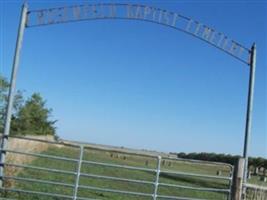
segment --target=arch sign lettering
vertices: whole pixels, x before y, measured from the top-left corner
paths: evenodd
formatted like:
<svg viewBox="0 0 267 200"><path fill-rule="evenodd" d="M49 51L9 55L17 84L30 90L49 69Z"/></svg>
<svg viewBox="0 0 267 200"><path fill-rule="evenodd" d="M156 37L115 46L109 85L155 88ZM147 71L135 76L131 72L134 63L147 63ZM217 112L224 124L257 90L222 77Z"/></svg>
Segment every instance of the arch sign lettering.
<svg viewBox="0 0 267 200"><path fill-rule="evenodd" d="M179 30L205 41L245 63L249 64L250 50L239 43L231 39L222 33L217 31L210 27L197 21L176 13L161 9L142 5L120 4L97 4L95 5L83 5L68 7L62 7L49 9L29 11L27 15L26 27L34 27L48 25L85 20L110 19L140 20L155 23Z"/></svg>
<svg viewBox="0 0 267 200"><path fill-rule="evenodd" d="M243 156L245 159L245 168L246 172L244 176L244 181L246 181L246 177L248 161L248 146L251 130L251 122L253 102L253 96L255 75L256 59L256 46L254 43L251 48L247 48L238 42L229 38L228 36L200 22L177 13L145 5L129 4L115 4L89 4L55 8L36 10L29 10L27 5L25 3L22 8L20 24L18 33L12 72L11 79L7 111L6 113L4 133L1 142L0 178L2 179L4 171L5 156L6 152L4 150L8 143L8 138L10 130L10 125L16 80L18 66L24 31L27 29L43 26L80 21L85 21L113 19L122 20L139 20L154 23L178 30L201 40L209 44L243 63L249 67L250 74L248 92L247 107Z"/></svg>

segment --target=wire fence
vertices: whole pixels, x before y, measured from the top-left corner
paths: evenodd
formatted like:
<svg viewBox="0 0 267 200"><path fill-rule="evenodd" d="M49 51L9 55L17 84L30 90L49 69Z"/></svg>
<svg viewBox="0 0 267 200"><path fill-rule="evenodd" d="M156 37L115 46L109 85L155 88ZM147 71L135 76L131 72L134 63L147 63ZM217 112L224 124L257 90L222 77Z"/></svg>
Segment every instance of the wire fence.
<svg viewBox="0 0 267 200"><path fill-rule="evenodd" d="M4 181L4 185L1 189L1 199L25 199L29 200L33 199L48 200L68 199L79 200L104 199L171 199L197 200L198 199L231 199L231 188L232 182L233 166L221 163L189 160L129 152L88 147L83 145L41 140L41 139L18 137L9 137L15 141L16 145L0 150L7 154L7 159L5 163L1 163L4 167L5 171L4 176L0 178Z"/></svg>

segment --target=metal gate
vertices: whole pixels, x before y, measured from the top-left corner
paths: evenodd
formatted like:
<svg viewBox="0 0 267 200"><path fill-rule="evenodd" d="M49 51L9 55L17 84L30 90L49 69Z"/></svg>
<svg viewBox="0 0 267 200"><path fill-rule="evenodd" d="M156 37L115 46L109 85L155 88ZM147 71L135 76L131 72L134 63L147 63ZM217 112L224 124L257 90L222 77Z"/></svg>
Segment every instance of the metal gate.
<svg viewBox="0 0 267 200"><path fill-rule="evenodd" d="M9 148L1 150L7 153L6 163L0 163L5 166L4 185L1 189L1 195L2 199L10 199L29 200L33 199L48 200L70 199L77 200L104 199L187 199L231 199L231 190L233 166L222 163L209 162L172 158L165 154L133 152L133 150L121 149L109 149L101 147L84 145L70 142L59 142L45 140L38 138L10 137Z"/></svg>

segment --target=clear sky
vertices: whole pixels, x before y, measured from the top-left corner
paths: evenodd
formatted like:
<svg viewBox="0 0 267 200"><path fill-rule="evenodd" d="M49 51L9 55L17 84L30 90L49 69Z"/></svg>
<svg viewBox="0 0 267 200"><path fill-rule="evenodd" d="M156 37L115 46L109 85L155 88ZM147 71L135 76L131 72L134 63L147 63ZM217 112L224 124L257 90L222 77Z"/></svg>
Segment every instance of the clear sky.
<svg viewBox="0 0 267 200"><path fill-rule="evenodd" d="M53 118L59 120L57 124L59 136L66 139L152 150L184 152L210 152L242 154L243 147L249 68L226 54L199 40L176 30L155 24L137 21L105 21L97 20L27 29L25 34L18 77L17 88L25 90L26 97L35 92L40 92L47 101L47 106L53 108ZM266 75L267 7L265 1L177 1L163 0L161 1L126 1L155 6L179 13L200 21L222 32L250 48L254 41L258 46L255 97L252 134L250 148L250 155L267 157ZM10 78L11 68L22 1L9 1L1 0L0 7L1 24L0 31L0 73ZM29 1L29 9L44 8L77 4L85 1L40 1Z"/></svg>

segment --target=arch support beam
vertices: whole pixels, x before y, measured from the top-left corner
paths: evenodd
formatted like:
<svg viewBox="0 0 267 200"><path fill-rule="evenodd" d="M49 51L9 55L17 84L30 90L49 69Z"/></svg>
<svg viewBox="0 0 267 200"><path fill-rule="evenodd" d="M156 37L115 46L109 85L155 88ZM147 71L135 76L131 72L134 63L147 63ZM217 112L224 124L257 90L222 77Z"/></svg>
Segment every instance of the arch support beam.
<svg viewBox="0 0 267 200"><path fill-rule="evenodd" d="M245 136L244 145L243 156L245 159L244 167L245 171L243 179L244 180L244 184L246 183L248 175L248 153L250 141L251 131L252 119L254 92L255 79L256 61L256 45L255 42L251 48L250 68L248 92L247 108L246 119Z"/></svg>

